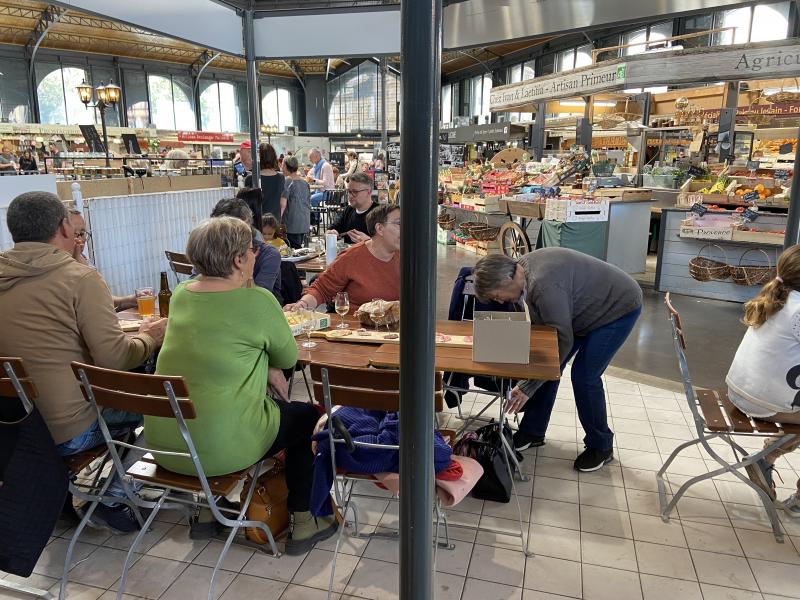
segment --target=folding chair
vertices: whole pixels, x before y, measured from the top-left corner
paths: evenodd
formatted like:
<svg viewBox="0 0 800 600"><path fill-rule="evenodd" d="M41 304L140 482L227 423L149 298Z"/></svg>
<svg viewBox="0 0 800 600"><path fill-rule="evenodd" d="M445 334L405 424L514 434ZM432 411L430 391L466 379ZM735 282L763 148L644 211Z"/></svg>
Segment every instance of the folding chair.
<svg viewBox="0 0 800 600"><path fill-rule="evenodd" d="M164 251L170 267L174 274L177 282L181 281L179 275L184 275L191 276L193 273L193 266L186 255L182 253L170 251Z"/></svg>
<svg viewBox="0 0 800 600"><path fill-rule="evenodd" d="M84 395L97 412L100 427L115 466L120 472L124 472L117 448L142 449L112 438L106 424L103 420L101 406L109 407L150 416L174 419L187 448L187 453L144 448L148 455L127 470L128 476L162 492L156 501L146 501L132 494L132 501L139 507L152 510L129 549L123 568L117 599L122 599L130 567L137 548L160 510L182 505L209 508L215 519L224 526L231 528L212 574L208 595L209 600L214 599L214 587L219 570L238 531L244 527L260 529L266 535L272 555L280 556L271 531L264 522L244 520L256 486L252 484L238 511L219 506L218 500L234 491L247 476L257 480L264 463L264 458L243 471L207 478L185 420L197 416L183 377L148 375L117 371L74 362L72 368L81 383ZM152 455L181 457L191 459L198 477L175 473L156 465ZM237 541L242 544L266 552L260 545ZM202 494L204 499L194 499L195 494ZM234 515L231 519L222 513ZM185 499L188 494L193 500Z"/></svg>
<svg viewBox="0 0 800 600"><path fill-rule="evenodd" d="M697 438L680 445L671 453L656 476L658 486L662 520L668 522L670 514L686 491L694 484L727 473L733 475L756 492L768 515L776 541L782 544L783 535L774 502L765 491L740 472L744 468L754 464L772 451L792 441L800 432L800 426L775 423L752 418L737 409L730 401L725 390L696 389L693 385L685 353L686 345L683 326L678 312L671 303L670 294L666 294L665 301L672 327L675 351L677 356L685 394L697 430ZM664 476L670 465L682 450L698 444L721 466L717 469L689 479L680 486L668 503ZM752 437L771 437L780 436L776 444L750 455L734 440L733 435ZM716 437L730 445L737 462L731 464L727 461L708 443Z"/></svg>

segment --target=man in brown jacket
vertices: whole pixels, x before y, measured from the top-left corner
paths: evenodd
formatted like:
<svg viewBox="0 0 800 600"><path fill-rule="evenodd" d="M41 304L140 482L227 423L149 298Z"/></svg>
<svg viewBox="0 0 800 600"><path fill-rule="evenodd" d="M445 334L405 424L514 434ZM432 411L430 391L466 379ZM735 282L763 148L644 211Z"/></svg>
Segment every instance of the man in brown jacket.
<svg viewBox="0 0 800 600"><path fill-rule="evenodd" d="M144 323L136 336L126 336L120 328L109 289L97 270L75 260L72 255L76 236L75 226L60 198L48 192L29 192L17 196L10 204L7 213L7 225L15 244L13 249L0 254L0 356L21 356L40 393L36 404L50 431L59 453L67 456L98 445L103 442L94 411L84 398L70 366L72 360L125 371L141 364L162 344L167 319ZM114 530L131 531L139 526L125 505L109 506L101 504L94 513ZM112 430L129 429L141 423L141 416L107 409L103 415ZM109 486L109 494L121 497L125 493L117 480Z"/></svg>

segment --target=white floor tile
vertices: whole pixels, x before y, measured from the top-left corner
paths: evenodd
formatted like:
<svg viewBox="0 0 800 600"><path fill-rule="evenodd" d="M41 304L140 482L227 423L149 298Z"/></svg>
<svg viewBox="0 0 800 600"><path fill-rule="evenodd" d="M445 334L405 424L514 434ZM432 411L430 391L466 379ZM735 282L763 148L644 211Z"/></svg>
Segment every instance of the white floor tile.
<svg viewBox="0 0 800 600"><path fill-rule="evenodd" d="M499 548L475 544L468 572L468 577L517 587L521 586L525 572L525 556L519 551L515 551L503 548Z"/></svg>
<svg viewBox="0 0 800 600"><path fill-rule="evenodd" d="M696 582L644 574L640 575L644 600L703 600L703 596L699 584Z"/></svg>
<svg viewBox="0 0 800 600"><path fill-rule="evenodd" d="M657 516L638 514L630 514L634 540L667 545L685 547L687 546L686 542L680 522L674 520L665 523L661 518Z"/></svg>
<svg viewBox="0 0 800 600"><path fill-rule="evenodd" d="M584 565L591 564L620 569L636 571L637 567L636 555L633 540L582 532L581 539L582 560Z"/></svg>
<svg viewBox="0 0 800 600"><path fill-rule="evenodd" d="M698 550L743 556L741 546L733 528L729 526L721 526L695 522L683 521L682 525L689 548Z"/></svg>
<svg viewBox="0 0 800 600"><path fill-rule="evenodd" d="M293 578L292 583L308 587L327 590L333 561L333 553L321 550L312 550L307 557ZM334 590L340 592L344 591L346 584L357 565L359 558L351 555L339 554L337 558L334 579Z"/></svg>
<svg viewBox="0 0 800 600"><path fill-rule="evenodd" d="M281 596L287 585L285 582L281 582L240 574L234 576L233 581L229 584L220 598L223 600L251 600L254 598L289 598L285 595ZM309 600L315 599L313 595L306 593L312 591L308 588L303 589L307 592L294 597L298 599ZM316 597L321 600L325 597L325 593ZM199 598L203 598L203 596L195 596Z"/></svg>
<svg viewBox="0 0 800 600"><path fill-rule="evenodd" d="M571 597L580 598L582 594L582 572L581 563L541 556L527 558L525 572L524 587L528 589Z"/></svg>
<svg viewBox="0 0 800 600"><path fill-rule="evenodd" d="M691 550L691 555L697 574L698 580L702 583L753 591L760 591L746 559L727 555L695 550Z"/></svg>
<svg viewBox="0 0 800 600"><path fill-rule="evenodd" d="M759 586L762 593L794 597L800 596L800 569L795 565L759 560L749 560L750 564Z"/></svg>
<svg viewBox="0 0 800 600"><path fill-rule="evenodd" d="M522 600L522 588L498 584L475 579L467 578L463 593L462 600Z"/></svg>
<svg viewBox="0 0 800 600"><path fill-rule="evenodd" d="M584 591L583 598L587 600L642 600L642 591L638 573L629 571L623 571L595 565L583 564L583 587Z"/></svg>
<svg viewBox="0 0 800 600"><path fill-rule="evenodd" d="M687 549L644 542L635 542L639 571L648 574L680 579L695 580L697 579L690 554Z"/></svg>
<svg viewBox="0 0 800 600"><path fill-rule="evenodd" d="M538 524L569 529L579 530L581 526L580 513L580 508L578 504L538 498L534 498L532 506L531 517L531 522Z"/></svg>
<svg viewBox="0 0 800 600"><path fill-rule="evenodd" d="M161 600L182 600L190 598L203 598L207 596L210 584L213 569L198 565L190 565L174 582L161 597ZM214 590L214 597L219 598L237 575L235 573L220 570L215 581Z"/></svg>
<svg viewBox="0 0 800 600"><path fill-rule="evenodd" d="M130 570L124 592L133 595L153 600L158 599L175 581L179 576L189 565L185 563L152 556L144 556L138 560ZM118 589L119 581L110 589L114 592Z"/></svg>

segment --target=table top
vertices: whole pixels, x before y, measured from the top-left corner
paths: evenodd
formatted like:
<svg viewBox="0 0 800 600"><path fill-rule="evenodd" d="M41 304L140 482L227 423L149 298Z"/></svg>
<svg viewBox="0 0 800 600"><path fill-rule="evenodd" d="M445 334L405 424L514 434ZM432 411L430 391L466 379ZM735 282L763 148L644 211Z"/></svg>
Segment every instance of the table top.
<svg viewBox="0 0 800 600"><path fill-rule="evenodd" d="M295 263L298 271L320 273L326 270L327 264L324 256L318 256L320 257L297 263Z"/></svg>
<svg viewBox="0 0 800 600"><path fill-rule="evenodd" d="M557 336L555 328L544 326L531 326L531 345L530 360L528 364L486 363L472 361L472 349L441 346L435 347L435 370L440 371L450 371L474 375L485 375L518 380L534 379L541 380L555 380L560 378L560 367ZM380 346L370 357L370 364L377 367L400 367L400 345L385 344ZM472 335L472 322L437 321L435 331L451 335Z"/></svg>

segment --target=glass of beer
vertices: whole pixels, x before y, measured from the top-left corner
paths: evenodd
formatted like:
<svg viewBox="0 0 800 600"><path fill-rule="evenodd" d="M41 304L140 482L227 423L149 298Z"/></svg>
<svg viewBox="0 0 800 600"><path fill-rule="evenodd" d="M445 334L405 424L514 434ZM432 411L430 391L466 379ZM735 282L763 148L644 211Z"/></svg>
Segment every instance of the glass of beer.
<svg viewBox="0 0 800 600"><path fill-rule="evenodd" d="M135 289L135 294L137 302L138 310L142 319L147 320L154 318L155 312L155 297L154 288L149 287Z"/></svg>

